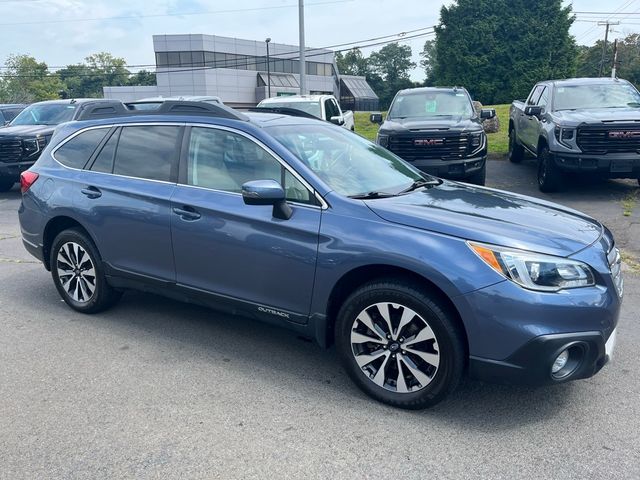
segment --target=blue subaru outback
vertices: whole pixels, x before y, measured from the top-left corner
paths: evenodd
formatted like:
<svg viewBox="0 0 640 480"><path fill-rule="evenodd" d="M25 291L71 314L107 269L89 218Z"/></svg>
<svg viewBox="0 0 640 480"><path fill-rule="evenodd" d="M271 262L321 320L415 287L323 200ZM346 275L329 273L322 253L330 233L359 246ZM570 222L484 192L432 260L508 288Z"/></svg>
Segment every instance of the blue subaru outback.
<svg viewBox="0 0 640 480"><path fill-rule="evenodd" d="M416 409L434 405L453 390L465 372L474 378L505 383L554 384L592 376L606 364L612 354L623 290L620 257L610 232L595 219L552 203L491 189L442 180L421 172L380 146L326 122L277 113L240 113L226 107L185 102L166 102L155 112L87 112L86 119L61 125L35 165L22 174L19 216L25 248L45 264L63 301L78 312L95 313L113 305L127 288L144 290L281 325L317 340L322 347L333 343L348 375L369 396L398 407Z"/></svg>

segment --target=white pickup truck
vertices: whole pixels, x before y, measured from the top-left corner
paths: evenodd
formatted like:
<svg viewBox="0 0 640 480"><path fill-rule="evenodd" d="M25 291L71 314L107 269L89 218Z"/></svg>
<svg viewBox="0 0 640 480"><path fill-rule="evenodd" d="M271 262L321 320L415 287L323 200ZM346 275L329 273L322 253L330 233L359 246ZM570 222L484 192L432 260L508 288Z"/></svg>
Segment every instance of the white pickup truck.
<svg viewBox="0 0 640 480"><path fill-rule="evenodd" d="M316 117L330 122L352 131L355 131L354 116L353 111L342 111L336 99L333 95L296 95L294 96L288 96L274 97L263 100L257 105L257 108L288 108L302 111Z"/></svg>

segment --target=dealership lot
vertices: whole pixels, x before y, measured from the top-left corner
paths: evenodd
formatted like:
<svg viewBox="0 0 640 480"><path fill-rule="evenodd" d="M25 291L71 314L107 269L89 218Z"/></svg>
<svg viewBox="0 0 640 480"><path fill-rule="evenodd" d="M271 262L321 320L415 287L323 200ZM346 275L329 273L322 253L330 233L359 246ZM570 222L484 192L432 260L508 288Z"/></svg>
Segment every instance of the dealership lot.
<svg viewBox="0 0 640 480"><path fill-rule="evenodd" d="M16 212L20 193L0 194L0 283L0 478L163 478L181 475L187 478L345 478L428 478L636 478L640 477L640 383L636 346L640 340L640 275L626 271L626 292L614 362L591 379L552 388L533 389L490 385L467 381L447 402L421 413L395 410L367 398L349 381L336 360L334 350L324 351L291 333L246 320L148 295L129 292L115 308L97 316L84 316L71 311L58 297L48 273L25 252L20 242ZM513 165L503 161L492 161L487 174L488 185L546 198L592 214L610 227L629 259L640 255L640 204L636 181L580 182L563 193L544 195L537 192L534 163Z"/></svg>

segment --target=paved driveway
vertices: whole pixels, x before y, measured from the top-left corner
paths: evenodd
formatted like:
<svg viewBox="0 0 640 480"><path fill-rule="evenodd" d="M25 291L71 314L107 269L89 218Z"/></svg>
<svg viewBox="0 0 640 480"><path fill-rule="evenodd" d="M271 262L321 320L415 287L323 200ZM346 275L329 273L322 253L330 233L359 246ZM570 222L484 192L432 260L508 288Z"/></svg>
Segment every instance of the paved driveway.
<svg viewBox="0 0 640 480"><path fill-rule="evenodd" d="M638 354L639 338L640 278L629 272L616 358L597 377L560 386L537 389L497 386L467 380L447 402L423 412L399 411L371 401L352 385L337 363L334 350L324 351L286 331L149 295L129 293L115 309L93 317L74 313L61 302L46 271L26 254L20 244L16 212L20 199L16 191L0 195L0 479L230 478L321 478L492 478L597 479L640 478L640 382ZM609 224L626 250L638 253L640 237L632 234L638 211L625 218L621 201L639 189L632 181L577 186L549 198L584 210ZM533 166L491 162L489 184L535 195Z"/></svg>

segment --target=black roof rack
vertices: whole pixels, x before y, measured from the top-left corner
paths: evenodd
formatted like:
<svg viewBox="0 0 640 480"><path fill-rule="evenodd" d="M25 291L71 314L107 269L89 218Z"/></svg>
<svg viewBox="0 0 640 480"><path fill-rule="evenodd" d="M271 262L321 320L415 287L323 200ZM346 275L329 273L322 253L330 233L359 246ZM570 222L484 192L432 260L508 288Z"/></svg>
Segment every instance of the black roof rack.
<svg viewBox="0 0 640 480"><path fill-rule="evenodd" d="M272 113L280 114L299 117L321 120L321 119L307 112L306 112L292 108L284 107L254 107L247 110L251 112Z"/></svg>
<svg viewBox="0 0 640 480"><path fill-rule="evenodd" d="M212 104L202 102L184 101L171 101L167 100L159 104L157 109L134 110L128 105L135 105L136 102L123 103L118 101L87 104L77 117L77 120L88 120L118 117L145 116L154 115L190 115L205 116L238 120L245 121L249 120L247 116L224 105Z"/></svg>

